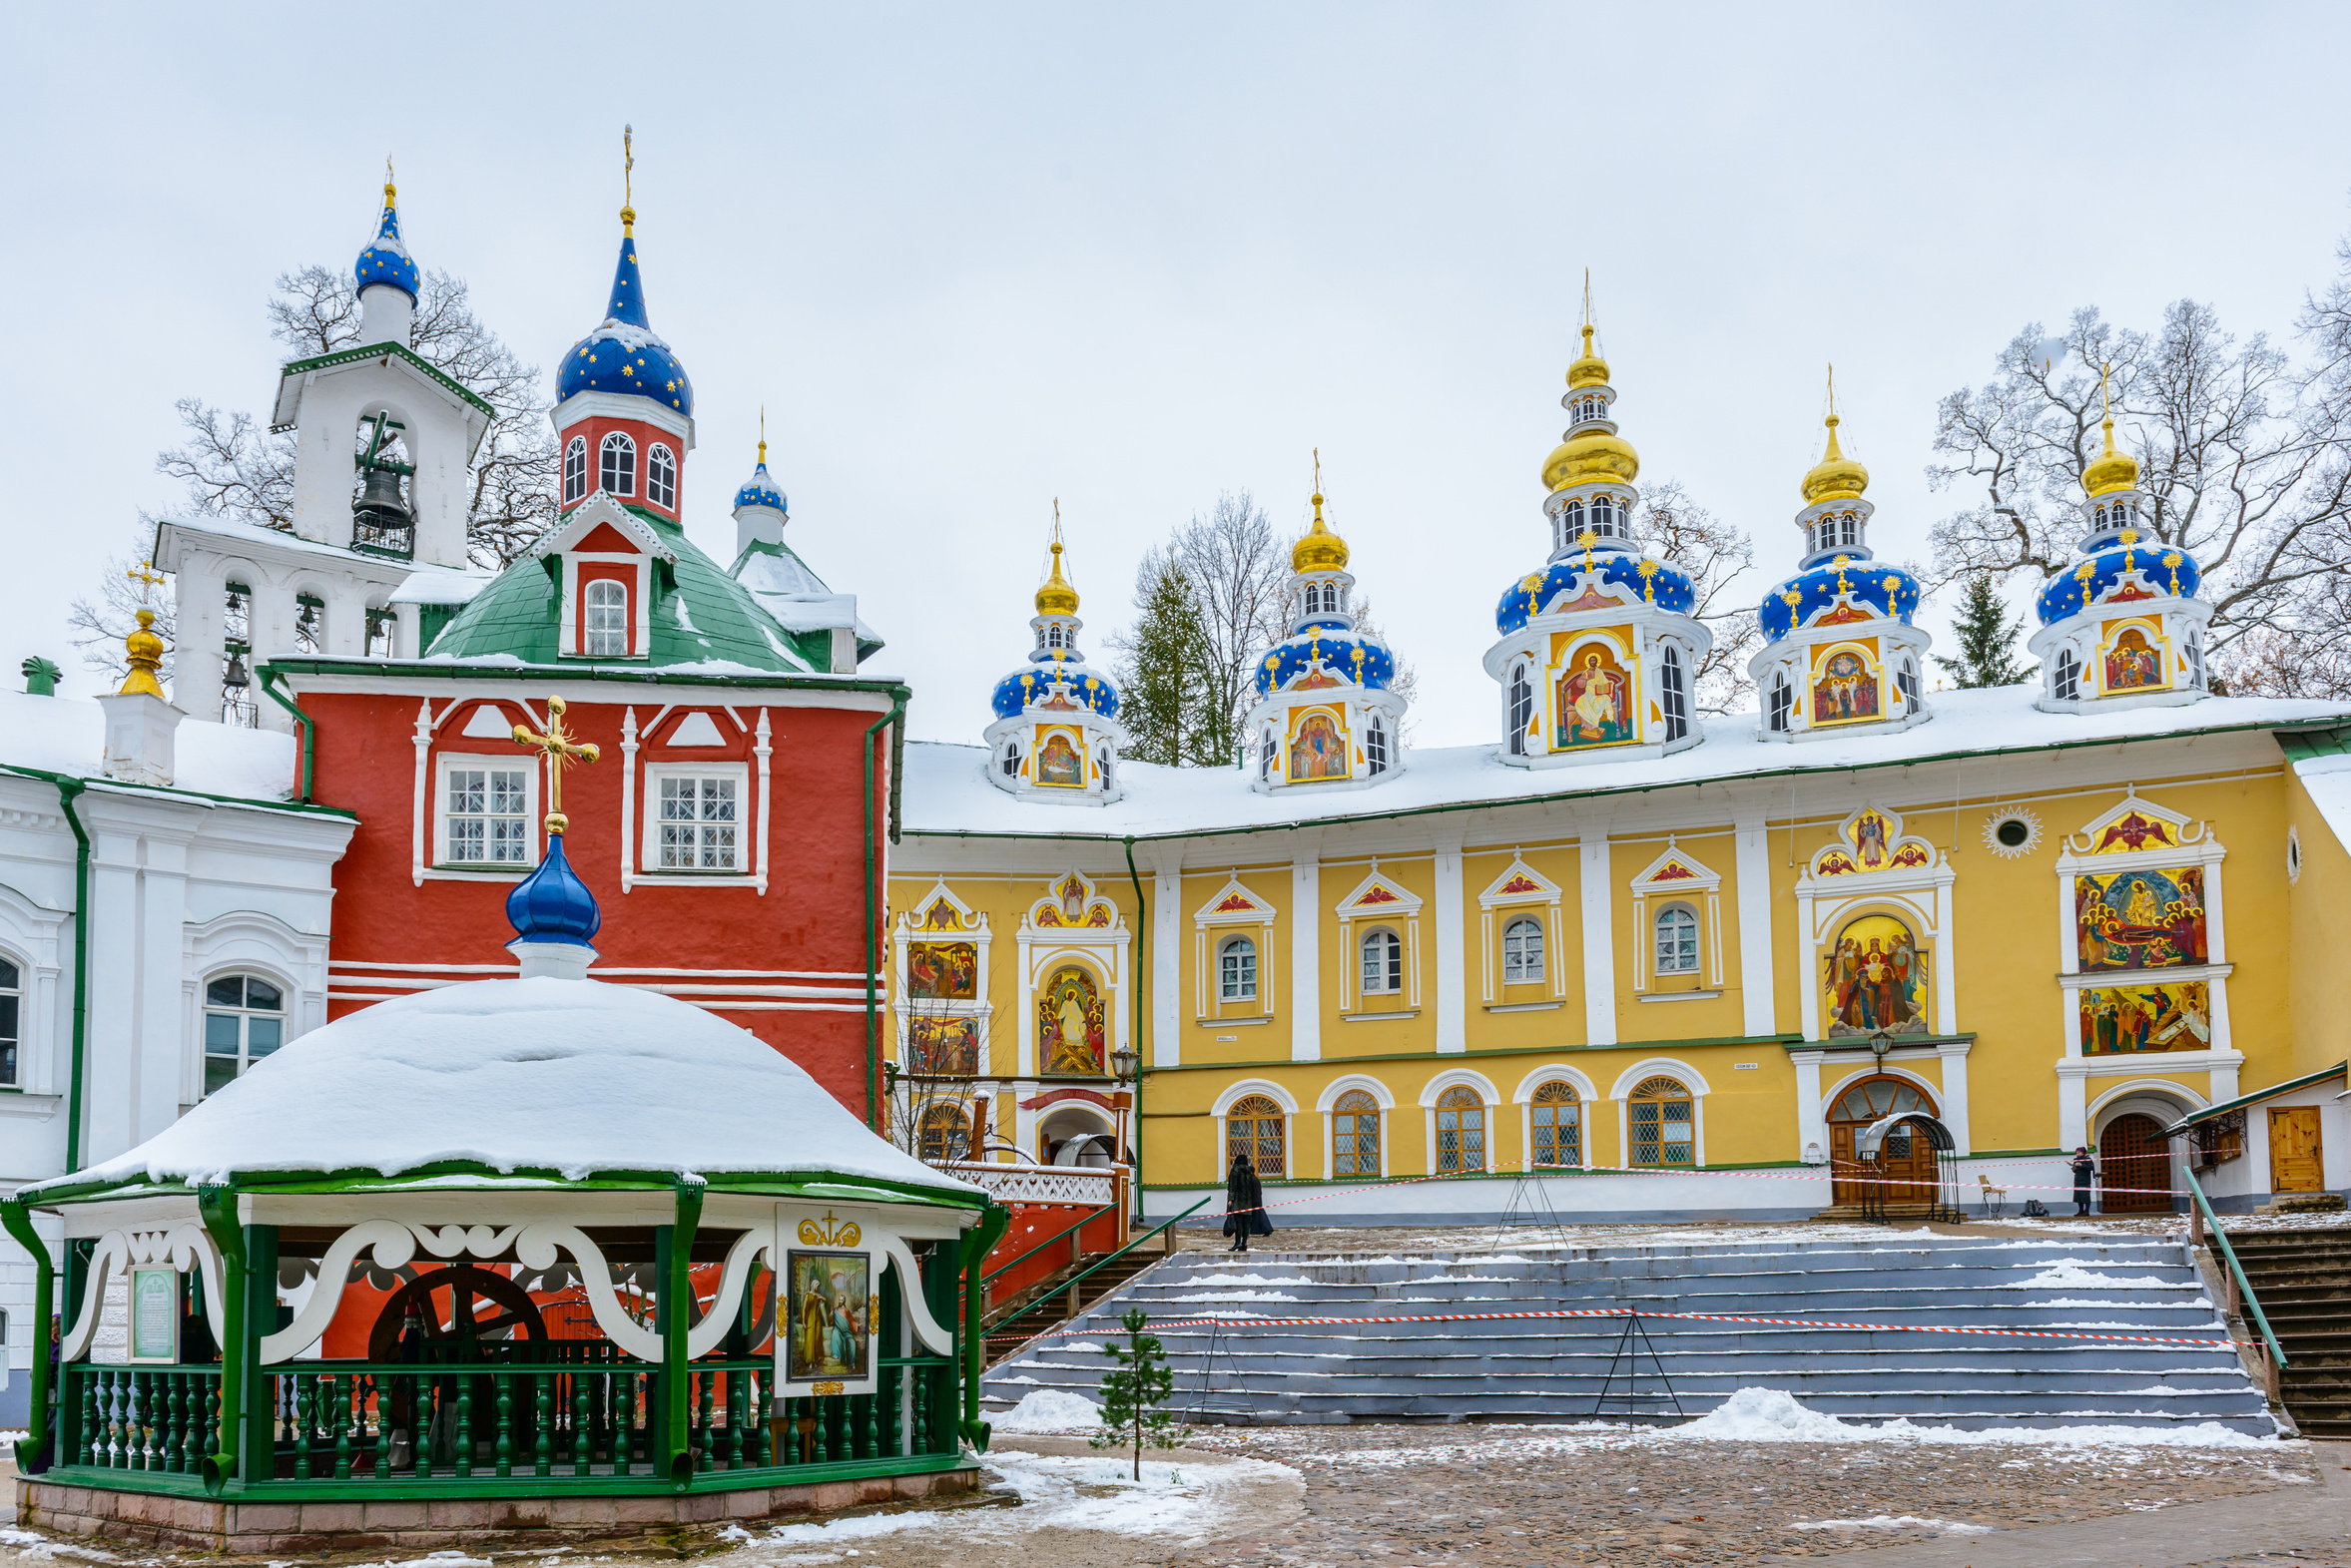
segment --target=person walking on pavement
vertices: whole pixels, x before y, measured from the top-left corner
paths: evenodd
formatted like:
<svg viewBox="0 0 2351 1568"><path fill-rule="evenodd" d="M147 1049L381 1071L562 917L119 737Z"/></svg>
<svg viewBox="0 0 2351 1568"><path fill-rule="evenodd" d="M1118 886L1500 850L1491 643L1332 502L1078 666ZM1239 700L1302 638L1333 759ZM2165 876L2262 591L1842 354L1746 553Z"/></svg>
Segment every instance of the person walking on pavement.
<svg viewBox="0 0 2351 1568"><path fill-rule="evenodd" d="M1265 1215L1262 1189L1258 1176L1246 1154L1236 1153L1228 1172L1226 1193L1227 1207L1222 1233L1234 1239L1230 1251L1247 1252L1250 1235L1269 1236L1273 1228Z"/></svg>
<svg viewBox="0 0 2351 1568"><path fill-rule="evenodd" d="M2077 1218L2090 1214L2092 1186L2096 1168L2086 1146L2077 1146L2070 1164L2073 1181L2073 1192Z"/></svg>

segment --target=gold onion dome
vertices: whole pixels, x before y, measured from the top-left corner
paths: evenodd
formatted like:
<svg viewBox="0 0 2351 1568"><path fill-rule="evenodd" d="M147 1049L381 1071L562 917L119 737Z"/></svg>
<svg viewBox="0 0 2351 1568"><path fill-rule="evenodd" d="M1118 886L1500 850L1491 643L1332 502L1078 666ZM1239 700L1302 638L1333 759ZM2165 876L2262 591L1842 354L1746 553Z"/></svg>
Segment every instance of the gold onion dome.
<svg viewBox="0 0 2351 1568"><path fill-rule="evenodd" d="M2093 498L2112 491L2136 488L2140 467L2135 459L2114 447L2113 422L2109 416L2103 421L2104 447L2102 453L2085 467L2081 478L2085 492Z"/></svg>
<svg viewBox="0 0 2351 1568"><path fill-rule="evenodd" d="M1330 530L1322 514L1323 494L1313 494L1314 517L1310 530L1295 543L1292 552L1293 573L1345 570L1349 560L1349 548L1343 538Z"/></svg>
<svg viewBox="0 0 2351 1568"><path fill-rule="evenodd" d="M1592 430L1566 439L1547 456L1541 472L1546 490L1553 492L1589 481L1606 480L1629 483L1637 477L1640 462L1633 446L1618 435ZM1591 351L1592 326L1584 325L1585 353L1570 368L1566 379L1571 390L1605 383L1609 372L1606 361Z"/></svg>
<svg viewBox="0 0 2351 1568"><path fill-rule="evenodd" d="M141 608L136 612L137 628L125 638L125 644L130 668L118 695L141 693L163 699L165 694L158 680L158 671L166 646L162 638L152 630L156 617L151 609Z"/></svg>
<svg viewBox="0 0 2351 1568"><path fill-rule="evenodd" d="M1802 494L1807 506L1824 501L1858 499L1866 489L1869 479L1868 471L1862 463L1842 453L1836 432L1840 419L1833 413L1826 417L1828 433L1826 449L1821 460L1806 473L1801 484Z"/></svg>
<svg viewBox="0 0 2351 1568"><path fill-rule="evenodd" d="M1570 390L1578 390L1590 386L1606 384L1609 372L1607 361L1595 352L1592 345L1594 327L1587 322L1581 329L1583 340L1583 354L1569 366L1566 378Z"/></svg>
<svg viewBox="0 0 2351 1568"><path fill-rule="evenodd" d="M1034 603L1037 615L1075 615L1079 607L1079 594L1063 575L1061 567L1062 543L1056 539L1050 546L1052 561L1049 578L1036 593Z"/></svg>

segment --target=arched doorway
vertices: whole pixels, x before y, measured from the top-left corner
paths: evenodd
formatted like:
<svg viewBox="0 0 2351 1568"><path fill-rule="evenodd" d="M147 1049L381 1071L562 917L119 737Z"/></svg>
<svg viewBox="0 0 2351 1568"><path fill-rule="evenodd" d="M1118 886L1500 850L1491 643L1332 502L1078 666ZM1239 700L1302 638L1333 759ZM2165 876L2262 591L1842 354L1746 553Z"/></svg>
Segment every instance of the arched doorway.
<svg viewBox="0 0 2351 1568"><path fill-rule="evenodd" d="M2170 1152L2159 1122L2151 1115L2134 1111L2113 1117L2102 1130L2098 1143L2098 1162L2101 1186L2100 1212L2110 1214L2155 1212L2164 1214L2172 1209Z"/></svg>
<svg viewBox="0 0 2351 1568"><path fill-rule="evenodd" d="M1829 1114L1834 1205L1862 1205L1874 1185L1883 1184L1886 1204L1933 1204L1938 1190L1937 1154L1928 1139L1901 1125L1888 1133L1875 1163L1861 1162L1856 1151L1856 1136L1870 1124L1890 1115L1913 1112L1934 1117L1938 1109L1916 1085L1893 1076L1878 1076L1852 1083L1840 1093Z"/></svg>

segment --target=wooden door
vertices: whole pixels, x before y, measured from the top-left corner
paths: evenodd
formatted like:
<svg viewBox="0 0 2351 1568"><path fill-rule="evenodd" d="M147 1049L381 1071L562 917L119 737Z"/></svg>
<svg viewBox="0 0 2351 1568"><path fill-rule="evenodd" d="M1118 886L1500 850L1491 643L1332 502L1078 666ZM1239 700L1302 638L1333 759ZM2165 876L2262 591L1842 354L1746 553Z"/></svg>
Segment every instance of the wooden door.
<svg viewBox="0 0 2351 1568"><path fill-rule="evenodd" d="M1887 1204L1931 1204L1936 1199L1938 1176L1936 1154L1924 1130L1907 1125L1890 1131L1874 1163L1857 1159L1856 1137L1871 1123L1898 1110L1933 1114L1933 1106L1908 1082L1891 1077L1869 1078L1844 1090L1831 1110L1830 1137L1834 1205L1861 1205L1881 1190Z"/></svg>
<svg viewBox="0 0 2351 1568"><path fill-rule="evenodd" d="M2269 1135L2271 1190L2278 1193L2315 1192L2324 1188L2318 1107L2312 1106L2273 1108L2269 1112Z"/></svg>
<svg viewBox="0 0 2351 1568"><path fill-rule="evenodd" d="M2098 1149L2103 1213L2168 1212L2173 1208L2169 1193L2161 1190L2171 1187L2168 1143L2160 1137L2160 1124L2152 1117L2134 1113L2116 1117L2101 1133Z"/></svg>

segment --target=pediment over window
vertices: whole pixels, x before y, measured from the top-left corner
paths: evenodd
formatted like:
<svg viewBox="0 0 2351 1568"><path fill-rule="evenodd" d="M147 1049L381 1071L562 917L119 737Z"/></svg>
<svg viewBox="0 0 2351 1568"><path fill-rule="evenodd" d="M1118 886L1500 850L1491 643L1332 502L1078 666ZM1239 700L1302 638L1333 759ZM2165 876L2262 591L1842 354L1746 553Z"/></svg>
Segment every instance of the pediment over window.
<svg viewBox="0 0 2351 1568"><path fill-rule="evenodd" d="M1543 902L1557 902L1562 895L1559 886L1526 863L1514 849L1512 860L1499 875L1492 880L1479 896L1480 905L1488 907L1504 904Z"/></svg>
<svg viewBox="0 0 2351 1568"><path fill-rule="evenodd" d="M642 555L673 562L676 554L649 523L601 491L591 496L531 546L531 555L539 560L554 554Z"/></svg>
<svg viewBox="0 0 2351 1568"><path fill-rule="evenodd" d="M1076 929L1110 929L1119 926L1118 912L1112 901L1099 893L1091 879L1071 869L1055 878L1046 896L1032 904L1028 913L1028 924L1033 928Z"/></svg>
<svg viewBox="0 0 2351 1568"><path fill-rule="evenodd" d="M1277 914L1275 908L1243 883L1236 870L1230 874L1226 883L1195 911L1195 921L1201 925L1236 923L1271 923Z"/></svg>
<svg viewBox="0 0 2351 1568"><path fill-rule="evenodd" d="M1815 853L1808 868L1814 877L1867 875L1932 870L1941 863L1941 855L1927 838L1904 834L1902 816L1887 808L1867 804L1840 823L1837 840Z"/></svg>
<svg viewBox="0 0 2351 1568"><path fill-rule="evenodd" d="M2064 839L2064 848L2072 854L2105 855L2179 849L2204 842L2209 836L2208 824L2136 795L2133 788L2116 804Z"/></svg>
<svg viewBox="0 0 2351 1568"><path fill-rule="evenodd" d="M1669 893L1675 891L1712 891L1719 887L1721 876L1698 859L1669 840L1668 848L1632 879L1632 886L1639 892Z"/></svg>
<svg viewBox="0 0 2351 1568"><path fill-rule="evenodd" d="M1344 918L1378 915L1417 914L1424 900L1390 879L1376 868L1338 903L1338 913Z"/></svg>

